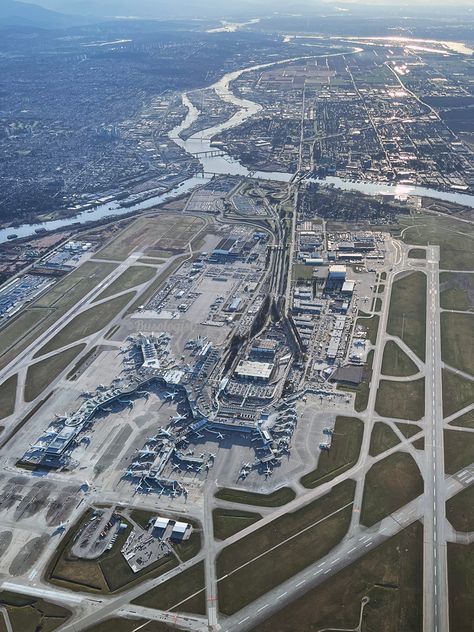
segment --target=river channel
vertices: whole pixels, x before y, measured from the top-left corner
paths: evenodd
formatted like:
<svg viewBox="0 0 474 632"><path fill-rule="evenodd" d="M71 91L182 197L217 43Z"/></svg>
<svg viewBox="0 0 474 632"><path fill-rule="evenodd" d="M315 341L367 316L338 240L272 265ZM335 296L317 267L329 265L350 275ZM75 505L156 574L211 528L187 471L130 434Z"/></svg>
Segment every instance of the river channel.
<svg viewBox="0 0 474 632"><path fill-rule="evenodd" d="M221 99L238 107L238 111L226 121L197 133L184 141L179 134L190 127L200 115L200 111L192 104L185 92L182 96L183 102L189 111L181 123L169 132L169 136L188 153L199 154L212 151L211 138L227 130L235 128L256 114L261 110L261 105L238 96L231 91L231 83L243 74L303 58L296 57L275 62L260 64L228 73L212 86ZM15 234L19 237L34 235L36 229L57 230L77 222L82 224L110 217L123 215L147 209L177 197L192 190L203 183L203 177L191 177L167 192L126 207L115 201L100 205L91 210L80 212L76 216L39 223L26 223L14 228L0 229L0 243L5 242L8 235ZM336 177L328 177L323 180L311 179L340 189L357 191L371 195L379 194L424 196L459 204L474 208L474 196L462 193L441 191L425 187L396 184L392 185L383 183L346 181ZM289 182L294 174L281 172L273 172L251 171L237 160L228 155L220 156L204 156L197 156L208 179L212 174L250 176L257 179L285 182ZM325 54L318 57L348 54L342 53ZM356 53L362 49L355 48L350 53Z"/></svg>

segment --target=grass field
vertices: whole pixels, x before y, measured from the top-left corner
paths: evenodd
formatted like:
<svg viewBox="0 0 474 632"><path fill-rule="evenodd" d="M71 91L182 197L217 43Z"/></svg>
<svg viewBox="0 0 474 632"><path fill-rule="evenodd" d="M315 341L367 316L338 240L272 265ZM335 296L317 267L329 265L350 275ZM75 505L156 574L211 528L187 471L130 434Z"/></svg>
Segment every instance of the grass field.
<svg viewBox="0 0 474 632"><path fill-rule="evenodd" d="M415 440L412 444L415 449L420 450L424 450L425 444L425 439L424 437L420 437L420 438Z"/></svg>
<svg viewBox="0 0 474 632"><path fill-rule="evenodd" d="M155 588L151 589L130 603L145 607L163 610L173 610L201 615L206 615L206 602L204 568L204 562L198 563Z"/></svg>
<svg viewBox="0 0 474 632"><path fill-rule="evenodd" d="M0 591L0 603L6 610L12 626L13 632L51 632L59 627L67 621L71 615L70 611L56 604L39 599L7 591ZM2 621L4 617L0 614Z"/></svg>
<svg viewBox="0 0 474 632"><path fill-rule="evenodd" d="M474 428L474 409L468 412L453 420L449 425L468 428Z"/></svg>
<svg viewBox="0 0 474 632"><path fill-rule="evenodd" d="M375 315L369 318L359 318L356 325L361 326L365 329L367 334L367 338L371 343L375 345L377 336L379 321L379 315Z"/></svg>
<svg viewBox="0 0 474 632"><path fill-rule="evenodd" d="M466 314L445 312L441 314L441 340L442 358L446 363L452 367L474 375L474 314Z"/></svg>
<svg viewBox="0 0 474 632"><path fill-rule="evenodd" d="M88 261L56 283L51 289L13 319L0 329L0 368L12 360L36 338L53 324L116 268L115 264Z"/></svg>
<svg viewBox="0 0 474 632"><path fill-rule="evenodd" d="M440 302L441 308L464 311L472 310L474 306L474 277L472 273L465 273L443 272L440 275L440 288L441 286Z"/></svg>
<svg viewBox="0 0 474 632"><path fill-rule="evenodd" d="M222 500L238 503L264 507L278 507L284 505L293 500L296 496L295 492L290 487L283 487L269 494L260 494L237 489L222 488L215 494L215 498Z"/></svg>
<svg viewBox="0 0 474 632"><path fill-rule="evenodd" d="M444 437L445 472L448 474L453 474L474 462L474 434L465 432L453 430L444 430Z"/></svg>
<svg viewBox="0 0 474 632"><path fill-rule="evenodd" d="M385 343L382 364L382 374L387 376L404 377L412 376L418 372L418 369L416 365L404 351L394 341L390 340Z"/></svg>
<svg viewBox="0 0 474 632"><path fill-rule="evenodd" d="M276 586L324 556L340 541L347 531L350 523L355 486L354 481L348 480L333 488L331 492L292 513L287 513L223 550L217 560L217 573L218 581L219 609L226 614L232 614Z"/></svg>
<svg viewBox="0 0 474 632"><path fill-rule="evenodd" d="M453 218L439 217L429 214L420 213L414 216L398 218L402 228L410 226L403 234L402 238L405 243L416 245L440 244L440 265L442 269L451 270L464 270L471 271L474 267L474 249L473 244L474 228L467 223L457 221Z"/></svg>
<svg viewBox="0 0 474 632"><path fill-rule="evenodd" d="M134 265L128 268L103 291L95 300L95 302L111 297L120 292L131 289L138 285L151 281L156 274L156 269L145 266Z"/></svg>
<svg viewBox="0 0 474 632"><path fill-rule="evenodd" d="M426 252L424 249L420 248L411 248L408 253L408 257L414 259L426 259Z"/></svg>
<svg viewBox="0 0 474 632"><path fill-rule="evenodd" d="M470 532L474 531L474 486L472 486L466 488L448 500L446 504L446 515L455 530L463 532Z"/></svg>
<svg viewBox="0 0 474 632"><path fill-rule="evenodd" d="M334 434L330 451L320 451L317 468L302 477L300 481L305 488L313 488L332 479L355 465L359 456L363 435L363 423L358 419L350 417L337 416L334 430Z"/></svg>
<svg viewBox="0 0 474 632"><path fill-rule="evenodd" d="M422 628L423 594L423 529L420 523L416 522L394 536L315 588L309 591L256 627L252 632L331 632L338 629L354 630L358 627L361 602L366 595L370 598L364 610L364 617L361 630L365 632L419 632Z"/></svg>
<svg viewBox="0 0 474 632"><path fill-rule="evenodd" d="M474 603L473 594L474 572L474 542L469 545L455 544L448 541L447 546L448 576L449 596L449 616L450 630L453 632L472 632L474 619Z"/></svg>
<svg viewBox="0 0 474 632"><path fill-rule="evenodd" d="M402 452L396 452L373 465L367 473L365 480L361 514L361 523L369 527L375 524L412 500L423 493L423 481L417 465L410 454Z"/></svg>
<svg viewBox="0 0 474 632"><path fill-rule="evenodd" d="M95 333L106 327L111 320L131 301L135 293L130 292L92 307L77 315L52 338L35 354L35 358L63 347Z"/></svg>
<svg viewBox="0 0 474 632"><path fill-rule="evenodd" d="M442 369L443 406L443 413L444 417L448 417L456 412L473 403L474 403L474 382L452 372L447 369Z"/></svg>
<svg viewBox="0 0 474 632"><path fill-rule="evenodd" d="M153 256L154 251L159 251L161 256L175 252L182 251L204 225L204 221L200 218L180 215L157 215L140 218L133 222L96 253L95 258L108 259L114 261L123 261L133 252L138 249L148 256Z"/></svg>
<svg viewBox="0 0 474 632"><path fill-rule="evenodd" d="M214 537L219 540L223 540L253 524L262 518L261 514L239 510L217 508L213 510L213 521Z"/></svg>
<svg viewBox="0 0 474 632"><path fill-rule="evenodd" d="M396 424L398 428L406 438L409 438L420 432L421 428L415 424L399 423Z"/></svg>
<svg viewBox="0 0 474 632"><path fill-rule="evenodd" d="M313 275L314 268L311 266L303 264L295 264L292 269L293 275L293 280L300 281L311 282Z"/></svg>
<svg viewBox="0 0 474 632"><path fill-rule="evenodd" d="M396 434L387 424L380 422L376 422L373 428L370 442L369 453L370 456L375 456L397 445L400 441Z"/></svg>
<svg viewBox="0 0 474 632"><path fill-rule="evenodd" d="M426 276L420 272L413 272L393 282L387 326L387 332L402 339L407 345L412 350L424 361L425 357L426 313Z"/></svg>
<svg viewBox="0 0 474 632"><path fill-rule="evenodd" d="M425 392L425 381L423 377L419 379L404 382L384 380L380 380L377 394L375 408L377 413L383 417L412 420L413 421L418 421L424 416Z"/></svg>
<svg viewBox="0 0 474 632"><path fill-rule="evenodd" d="M75 304L109 275L110 275L117 266L116 264L101 262L87 261L74 271L63 278L56 284L34 304L35 306L52 308L66 311Z"/></svg>
<svg viewBox="0 0 474 632"><path fill-rule="evenodd" d="M80 344L56 354L29 366L25 383L25 390L24 395L25 401L30 402L43 393L46 388L61 374L85 347L85 344Z"/></svg>
<svg viewBox="0 0 474 632"><path fill-rule="evenodd" d="M0 419L7 417L14 412L18 380L18 376L16 373L0 385Z"/></svg>

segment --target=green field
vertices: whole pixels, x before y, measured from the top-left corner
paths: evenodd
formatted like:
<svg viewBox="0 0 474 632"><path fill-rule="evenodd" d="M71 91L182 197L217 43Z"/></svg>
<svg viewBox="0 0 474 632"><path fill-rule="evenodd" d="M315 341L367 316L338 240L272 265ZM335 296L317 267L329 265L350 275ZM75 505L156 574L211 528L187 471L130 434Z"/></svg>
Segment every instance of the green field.
<svg viewBox="0 0 474 632"><path fill-rule="evenodd" d="M165 632L176 631L175 626L171 627L163 623L156 621L149 621L142 619L111 618L100 622L86 629L85 632L137 632L137 628L141 632Z"/></svg>
<svg viewBox="0 0 474 632"><path fill-rule="evenodd" d="M420 632L422 628L423 600L423 526L416 522L386 541L315 588L310 590L265 621L258 624L252 632L332 632L336 630L358 630L361 602L364 597L369 596L369 602L365 608L361 632Z"/></svg>
<svg viewBox="0 0 474 632"><path fill-rule="evenodd" d="M63 278L57 283L44 295L34 303L34 306L52 308L59 310L63 313L69 309L115 270L117 266L116 264L101 262L87 261L74 271Z"/></svg>
<svg viewBox="0 0 474 632"><path fill-rule="evenodd" d="M440 265L442 269L450 270L461 270L472 271L474 267L474 249L473 245L474 229L470 224L457 221L453 218L440 217L429 214L420 213L409 217L400 216L399 221L401 228L410 227L404 231L402 239L405 243L426 246L430 244L440 244Z"/></svg>
<svg viewBox="0 0 474 632"><path fill-rule="evenodd" d="M135 294L134 292L130 292L90 308L75 317L66 325L37 352L34 357L36 358L51 352L96 333L107 326L110 321L130 302Z"/></svg>
<svg viewBox="0 0 474 632"><path fill-rule="evenodd" d="M125 291L152 280L156 274L156 270L151 267L134 265L128 268L103 291L93 302L96 302L115 295L121 292Z"/></svg>
<svg viewBox="0 0 474 632"><path fill-rule="evenodd" d="M357 326L362 326L365 330L367 334L367 338L371 344L375 345L377 336L379 322L379 318L378 314L368 318L357 318Z"/></svg>
<svg viewBox="0 0 474 632"><path fill-rule="evenodd" d="M88 261L56 283L51 289L12 319L0 329L0 356L0 367L4 366L14 358L53 324L116 268L116 264Z"/></svg>
<svg viewBox="0 0 474 632"><path fill-rule="evenodd" d="M317 468L303 476L300 481L305 488L313 488L330 480L354 466L357 462L359 456L363 435L363 422L358 419L349 417L337 416L335 424L331 447L331 451L320 451Z"/></svg>
<svg viewBox="0 0 474 632"><path fill-rule="evenodd" d="M472 632L474 619L474 603L473 594L474 572L474 542L469 545L455 544L448 541L447 546L448 576L449 596L449 616L450 630L453 632Z"/></svg>
<svg viewBox="0 0 474 632"><path fill-rule="evenodd" d="M70 611L56 604L39 599L7 591L0 591L0 604L6 609L13 631L14 632L51 632L59 627L67 621L71 615ZM4 621L3 616L0 614L1 621Z"/></svg>
<svg viewBox="0 0 474 632"><path fill-rule="evenodd" d="M423 377L419 379L403 382L397 381L381 380L378 388L375 407L377 413L383 417L391 418L404 419L415 421L419 420L424 416L425 393L425 381Z"/></svg>
<svg viewBox="0 0 474 632"><path fill-rule="evenodd" d="M441 287L440 302L441 308L464 311L472 310L474 303L474 278L472 273L465 273L443 272L440 275L440 289Z"/></svg>
<svg viewBox="0 0 474 632"><path fill-rule="evenodd" d="M474 486L472 485L466 488L448 500L446 504L446 515L455 530L463 532L470 532L474 531Z"/></svg>
<svg viewBox="0 0 474 632"><path fill-rule="evenodd" d="M419 437L421 438L416 439L412 444L415 449L420 450L424 450L425 444L425 438L423 437Z"/></svg>
<svg viewBox="0 0 474 632"><path fill-rule="evenodd" d="M145 607L168 611L178 611L201 615L206 615L206 602L204 568L204 562L199 562L167 581L154 588L135 599L130 603Z"/></svg>
<svg viewBox="0 0 474 632"><path fill-rule="evenodd" d="M468 428L474 428L474 410L472 410L451 421L449 425Z"/></svg>
<svg viewBox="0 0 474 632"><path fill-rule="evenodd" d="M332 488L331 492L292 513L287 513L223 550L217 560L217 568L219 603L220 611L226 614L232 614L254 600L324 556L340 541L347 531L350 523L355 486L354 481L348 480Z"/></svg>
<svg viewBox="0 0 474 632"><path fill-rule="evenodd" d="M239 510L217 508L213 510L213 523L214 537L219 540L223 540L253 524L262 518L261 514Z"/></svg>
<svg viewBox="0 0 474 632"><path fill-rule="evenodd" d="M391 427L384 423L380 422L376 422L374 425L371 436L369 451L369 456L375 456L397 445L400 441L398 437L392 429Z"/></svg>
<svg viewBox="0 0 474 632"><path fill-rule="evenodd" d="M414 259L426 259L426 252L424 249L420 248L411 248L408 253L408 257Z"/></svg>
<svg viewBox="0 0 474 632"><path fill-rule="evenodd" d="M446 369L442 369L443 406L443 413L444 417L448 417L469 405L474 403L474 381L469 380Z"/></svg>
<svg viewBox="0 0 474 632"><path fill-rule="evenodd" d="M262 494L244 491L237 489L222 488L215 494L215 498L226 501L243 504L253 505L263 507L279 507L293 500L297 496L291 488L283 487L269 494Z"/></svg>
<svg viewBox="0 0 474 632"><path fill-rule="evenodd" d="M397 427L407 439L415 435L422 430L421 429L421 428L415 424L401 423L396 423Z"/></svg>
<svg viewBox="0 0 474 632"><path fill-rule="evenodd" d="M14 411L15 407L16 395L18 380L18 376L16 373L0 385L0 419L3 419L11 415Z"/></svg>
<svg viewBox="0 0 474 632"><path fill-rule="evenodd" d="M426 313L426 275L421 272L413 272L393 282L387 326L387 333L398 337L423 360L425 359Z"/></svg>
<svg viewBox="0 0 474 632"><path fill-rule="evenodd" d="M448 474L454 474L474 462L474 434L465 432L453 430L444 430L444 437L445 472Z"/></svg>
<svg viewBox="0 0 474 632"><path fill-rule="evenodd" d="M24 395L25 401L30 402L43 393L46 388L60 375L86 346L85 344L79 344L56 354L29 366L25 383L25 390Z"/></svg>
<svg viewBox="0 0 474 632"><path fill-rule="evenodd" d="M293 275L293 279L298 282L310 282L313 278L314 267L309 265L301 264L294 264L292 269Z"/></svg>
<svg viewBox="0 0 474 632"><path fill-rule="evenodd" d="M467 314L444 312L441 315L441 340L442 358L446 363L452 367L468 373L474 376L474 314Z"/></svg>
<svg viewBox="0 0 474 632"><path fill-rule="evenodd" d="M201 218L179 215L168 215L164 214L139 218L130 224L100 250L96 253L95 258L108 259L114 261L123 261L133 252L138 249L148 256L154 256L154 252L159 251L161 256L165 257L183 250L187 245L204 226L204 222Z"/></svg>
<svg viewBox="0 0 474 632"><path fill-rule="evenodd" d="M417 465L413 458L406 452L396 452L373 465L367 473L365 480L361 514L361 523L369 527L377 523L395 511L423 493L423 481Z"/></svg>
<svg viewBox="0 0 474 632"><path fill-rule="evenodd" d="M382 364L382 374L387 376L404 377L412 376L418 372L418 368L414 362L410 358L400 347L398 344L391 340L390 340L385 343Z"/></svg>

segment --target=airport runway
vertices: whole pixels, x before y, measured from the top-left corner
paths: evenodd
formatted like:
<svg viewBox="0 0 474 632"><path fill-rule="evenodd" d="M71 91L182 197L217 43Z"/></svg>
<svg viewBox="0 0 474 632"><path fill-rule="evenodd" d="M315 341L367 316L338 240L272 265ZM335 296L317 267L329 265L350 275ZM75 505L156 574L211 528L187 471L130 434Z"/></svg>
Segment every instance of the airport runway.
<svg viewBox="0 0 474 632"><path fill-rule="evenodd" d="M426 268L427 282L426 346L425 411L426 428L425 445L425 495L426 501L424 525L424 632L448 632L449 628L446 531L445 524L446 518L444 484L445 479L444 462L442 375L439 288L439 246L429 246L427 250L427 263Z"/></svg>

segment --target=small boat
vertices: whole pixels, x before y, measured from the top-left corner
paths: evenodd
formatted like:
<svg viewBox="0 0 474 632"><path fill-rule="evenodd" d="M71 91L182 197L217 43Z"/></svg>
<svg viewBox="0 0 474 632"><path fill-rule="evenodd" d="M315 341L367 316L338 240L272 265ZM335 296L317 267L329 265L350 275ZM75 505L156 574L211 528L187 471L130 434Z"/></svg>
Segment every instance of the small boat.
<svg viewBox="0 0 474 632"><path fill-rule="evenodd" d="M19 236L16 234L9 234L11 235L7 235L7 239L10 240L15 239Z"/></svg>

